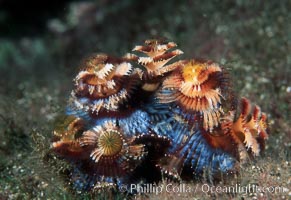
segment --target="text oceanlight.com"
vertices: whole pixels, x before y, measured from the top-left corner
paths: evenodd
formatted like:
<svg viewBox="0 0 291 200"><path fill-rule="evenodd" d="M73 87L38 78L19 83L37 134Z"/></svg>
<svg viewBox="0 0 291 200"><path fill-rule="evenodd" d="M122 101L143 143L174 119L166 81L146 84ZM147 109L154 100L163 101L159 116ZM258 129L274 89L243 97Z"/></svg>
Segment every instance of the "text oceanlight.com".
<svg viewBox="0 0 291 200"><path fill-rule="evenodd" d="M207 193L215 193L220 194L224 193L237 194L264 193L283 194L290 193L289 189L283 186L259 186L255 184L249 184L244 186L240 184L237 184L229 186L224 186L204 184L200 185L180 184L179 185L170 183L168 184L163 184L159 185L153 184L136 184L122 185L118 188L122 191L128 191L132 193L151 193L156 194L165 193L194 193L198 192Z"/></svg>

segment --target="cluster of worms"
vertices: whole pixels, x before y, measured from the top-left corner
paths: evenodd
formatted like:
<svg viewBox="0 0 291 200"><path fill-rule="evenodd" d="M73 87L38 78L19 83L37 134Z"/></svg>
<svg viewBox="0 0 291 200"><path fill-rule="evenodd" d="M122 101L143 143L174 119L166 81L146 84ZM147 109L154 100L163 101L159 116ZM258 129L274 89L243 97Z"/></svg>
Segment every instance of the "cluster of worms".
<svg viewBox="0 0 291 200"><path fill-rule="evenodd" d="M195 59L187 59L183 60L174 58L184 53L177 48L175 43L156 40L147 40L143 45L134 47L133 52L119 58L104 54L95 54L83 62L80 70L74 80L74 87L69 98L66 110L66 117L55 129L51 148L58 156L68 161L73 166L69 175L74 188L80 190L93 191L101 188L114 187L118 189L120 185L136 183L145 183L158 182L165 178L175 181L192 180L203 176L211 180L224 174L230 174L238 172L240 164L250 161L264 150L267 133L266 114L261 112L259 107L251 104L247 98L237 98L232 89L229 75L226 69L215 62Z"/></svg>

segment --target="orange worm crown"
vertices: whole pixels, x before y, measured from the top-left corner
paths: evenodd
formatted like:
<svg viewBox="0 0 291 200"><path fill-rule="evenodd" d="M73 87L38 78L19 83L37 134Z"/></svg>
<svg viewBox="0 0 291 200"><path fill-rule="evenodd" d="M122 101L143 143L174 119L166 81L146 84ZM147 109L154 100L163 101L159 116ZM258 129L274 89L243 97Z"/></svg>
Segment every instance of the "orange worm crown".
<svg viewBox="0 0 291 200"><path fill-rule="evenodd" d="M179 62L175 62L169 65L166 64L175 57L184 53L180 50L178 49L174 50L170 50L173 48L177 46L174 42L170 42L166 43L158 40L146 40L144 46L137 46L132 50L135 51L140 52L147 55L144 57L138 56L134 54L128 54L124 57L130 60L136 61L146 69L146 72L140 71L140 75L143 76L145 72L146 73L146 74L154 77L164 75L164 74L173 70L178 66L181 64Z"/></svg>
<svg viewBox="0 0 291 200"><path fill-rule="evenodd" d="M134 71L131 64L121 59L118 60L114 59L107 55L103 54L98 54L86 61L83 68L78 74L75 79L75 88L72 92L71 97L69 101L70 105L77 110L82 110L86 112L97 113L102 110L117 111L120 105L126 102L130 96L132 92L138 83L138 76ZM88 98L85 102L82 98ZM127 77L132 77L129 79L125 78Z"/></svg>
<svg viewBox="0 0 291 200"><path fill-rule="evenodd" d="M97 173L108 176L119 176L125 173L134 169L140 163L142 158L146 155L146 152L143 144L134 144L134 138L127 138L123 133L122 129L113 124L113 122L109 121L101 126L96 126L92 129L85 131L80 139L80 145L86 147L91 147L90 159L92 160L92 168L94 169L94 173Z"/></svg>
<svg viewBox="0 0 291 200"><path fill-rule="evenodd" d="M221 105L222 101L224 98L222 91L224 86L223 79L223 70L218 64L214 63L206 62L202 62L194 60L185 61L185 65L178 68L171 74L166 78L159 93L157 95L160 103L174 103L181 107L182 111L186 113L198 113L202 115L203 119L203 125L204 129L212 131L214 127L218 126L220 117L223 112ZM163 90L167 90L172 91L169 93L164 93Z"/></svg>
<svg viewBox="0 0 291 200"><path fill-rule="evenodd" d="M266 114L261 112L258 106L256 105L252 108L250 101L243 97L240 102L240 109L241 111L237 119L235 119L235 111L231 111L222 118L221 124L221 128L224 134L228 135L233 138L238 146L239 152L239 157L242 162L245 162L248 157L248 149L252 155L258 156L261 151L264 147L264 142L268 137L266 130L267 126L266 119Z"/></svg>
<svg viewBox="0 0 291 200"><path fill-rule="evenodd" d="M78 133L83 131L85 122L81 119L73 116L67 116L61 124L58 124L53 133L54 133L55 139L58 141L54 141L51 146L52 149L57 152L62 156L67 157L67 158L76 160L80 159L84 159L88 154L88 149L86 148L81 147L80 143L79 142L80 139Z"/></svg>

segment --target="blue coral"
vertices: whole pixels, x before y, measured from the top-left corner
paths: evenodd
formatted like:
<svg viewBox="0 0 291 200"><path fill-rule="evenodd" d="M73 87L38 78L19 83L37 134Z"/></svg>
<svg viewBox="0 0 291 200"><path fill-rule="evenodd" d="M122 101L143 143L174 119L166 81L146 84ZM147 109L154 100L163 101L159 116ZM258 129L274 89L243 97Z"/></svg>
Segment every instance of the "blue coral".
<svg viewBox="0 0 291 200"><path fill-rule="evenodd" d="M190 139L185 145L182 150L180 154L181 157L186 157L185 161L185 165L189 165L193 169L193 173L197 175L201 174L205 170L211 173L212 176L220 172L225 173L231 170L235 167L236 161L231 155L225 152L220 149L216 149L210 146L207 141L203 136L199 130L192 135Z"/></svg>

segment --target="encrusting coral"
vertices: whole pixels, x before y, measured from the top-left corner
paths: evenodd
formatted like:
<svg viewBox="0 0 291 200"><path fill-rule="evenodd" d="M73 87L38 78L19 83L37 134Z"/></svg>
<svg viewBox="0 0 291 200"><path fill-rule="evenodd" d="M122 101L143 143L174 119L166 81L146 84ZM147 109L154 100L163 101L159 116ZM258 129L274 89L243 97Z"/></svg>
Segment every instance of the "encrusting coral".
<svg viewBox="0 0 291 200"><path fill-rule="evenodd" d="M195 178L207 173L209 179L220 174L228 174L237 171L239 163L244 163L259 155L264 149L265 141L268 137L267 131L266 114L262 113L258 106L252 106L247 98L242 98L238 101L232 90L229 76L226 69L214 62L193 59L173 61L172 59L183 53L173 42L165 42L157 40L146 40L145 45L137 46L132 50L145 56L127 53L122 59L103 54L94 55L85 61L80 71L74 80L75 86L71 94L67 108L67 118L55 128L52 150L72 164L71 179L75 188L79 190L92 190L109 187L118 187L122 184L157 182L164 176L174 180L180 181L184 179Z"/></svg>

